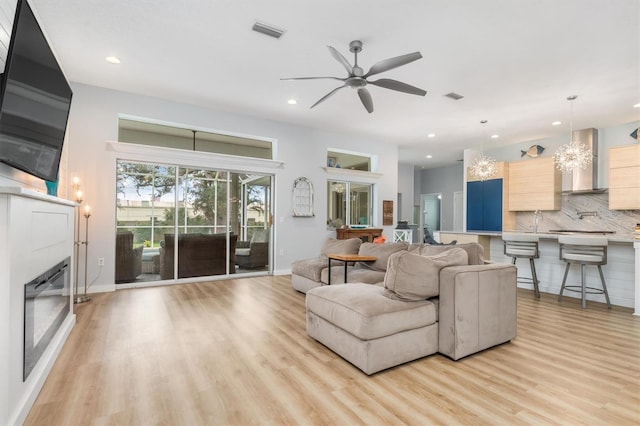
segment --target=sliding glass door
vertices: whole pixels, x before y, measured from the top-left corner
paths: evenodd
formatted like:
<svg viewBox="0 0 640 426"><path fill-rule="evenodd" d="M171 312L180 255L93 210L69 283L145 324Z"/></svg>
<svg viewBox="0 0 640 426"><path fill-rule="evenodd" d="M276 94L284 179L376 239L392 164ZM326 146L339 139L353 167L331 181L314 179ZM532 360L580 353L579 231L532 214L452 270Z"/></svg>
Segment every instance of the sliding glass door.
<svg viewBox="0 0 640 426"><path fill-rule="evenodd" d="M270 224L272 176L259 175L207 169L119 161L117 178L116 283L123 283L227 275L238 272L269 271L271 255L270 244Z"/></svg>

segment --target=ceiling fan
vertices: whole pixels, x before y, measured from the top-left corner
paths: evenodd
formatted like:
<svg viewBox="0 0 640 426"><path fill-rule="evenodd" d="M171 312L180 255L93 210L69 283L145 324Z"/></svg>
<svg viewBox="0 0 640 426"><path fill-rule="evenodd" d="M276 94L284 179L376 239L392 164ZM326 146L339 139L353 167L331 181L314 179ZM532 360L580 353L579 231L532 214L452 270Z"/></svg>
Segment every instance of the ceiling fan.
<svg viewBox="0 0 640 426"><path fill-rule="evenodd" d="M354 63L353 67L343 55L331 46L327 46L333 58L342 64L349 74L346 78L332 77L308 77L282 78L281 80L335 79L344 82L344 85L336 88L324 96L310 107L313 108L330 97L342 88L349 87L353 89L357 89L359 97L366 110L371 114L374 110L372 98L366 87L369 84L380 87L401 92L415 95L424 96L427 92L421 89L399 81L391 79L368 80L372 76L407 64L422 58L421 52L415 52L383 60L374 64L366 74L358 64L358 53L362 51L362 42L358 40L350 41L349 48L350 52L354 53Z"/></svg>

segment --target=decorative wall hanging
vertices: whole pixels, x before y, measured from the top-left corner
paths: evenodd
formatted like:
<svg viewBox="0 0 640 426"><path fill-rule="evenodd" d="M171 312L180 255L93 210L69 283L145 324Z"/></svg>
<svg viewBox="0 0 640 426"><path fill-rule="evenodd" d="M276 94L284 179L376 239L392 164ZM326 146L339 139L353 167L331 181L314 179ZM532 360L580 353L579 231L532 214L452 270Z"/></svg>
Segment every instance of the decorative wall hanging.
<svg viewBox="0 0 640 426"><path fill-rule="evenodd" d="M305 177L299 177L294 182L292 190L292 216L297 217L314 217L313 206L313 187L311 182Z"/></svg>
<svg viewBox="0 0 640 426"><path fill-rule="evenodd" d="M383 226L389 226L393 225L393 201L391 200L384 200L383 203Z"/></svg>
<svg viewBox="0 0 640 426"><path fill-rule="evenodd" d="M545 149L545 148L539 145L532 145L527 151L521 150L521 157L527 156L528 157L535 158L539 156Z"/></svg>

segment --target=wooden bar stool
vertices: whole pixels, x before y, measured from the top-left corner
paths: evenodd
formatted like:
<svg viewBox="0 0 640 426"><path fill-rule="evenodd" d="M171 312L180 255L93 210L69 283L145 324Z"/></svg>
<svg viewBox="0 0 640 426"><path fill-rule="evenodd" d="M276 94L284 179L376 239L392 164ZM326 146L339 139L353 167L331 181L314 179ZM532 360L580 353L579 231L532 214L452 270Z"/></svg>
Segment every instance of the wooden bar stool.
<svg viewBox="0 0 640 426"><path fill-rule="evenodd" d="M539 237L537 234L521 233L503 233L502 236L504 247L504 254L512 258L512 264L516 265L516 260L519 258L529 259L530 267L532 277L517 277L517 282L528 283L532 283L533 285L536 299L540 297L537 275L535 267L534 259L539 258Z"/></svg>
<svg viewBox="0 0 640 426"><path fill-rule="evenodd" d="M581 293L582 297L582 309L586 308L586 294L604 294L609 310L611 306L604 277L601 266L607 264L607 253L608 239L604 236L587 236L561 235L558 237L559 247L559 258L567 263L558 300L561 301L564 290L572 291ZM602 289L586 286L586 265L593 265L597 266L601 281ZM571 263L577 263L581 265L581 285L566 285L566 281Z"/></svg>

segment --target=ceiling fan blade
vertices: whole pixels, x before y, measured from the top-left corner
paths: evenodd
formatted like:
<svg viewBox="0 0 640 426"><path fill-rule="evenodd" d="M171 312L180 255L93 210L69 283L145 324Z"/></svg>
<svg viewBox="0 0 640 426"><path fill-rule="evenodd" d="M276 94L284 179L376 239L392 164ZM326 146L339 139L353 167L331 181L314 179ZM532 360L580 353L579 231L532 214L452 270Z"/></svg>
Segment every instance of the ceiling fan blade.
<svg viewBox="0 0 640 426"><path fill-rule="evenodd" d="M371 114L374 110L374 108L372 98L369 92L366 88L361 88L359 89L358 90L358 94L362 103L367 111Z"/></svg>
<svg viewBox="0 0 640 426"><path fill-rule="evenodd" d="M416 87L396 80L390 79L380 79L375 81L368 81L367 83L377 86L405 93L417 95L421 96L425 96L427 92L426 91Z"/></svg>
<svg viewBox="0 0 640 426"><path fill-rule="evenodd" d="M324 101L330 97L339 90L347 86L343 85L333 90L324 96L311 106L310 108L313 108Z"/></svg>
<svg viewBox="0 0 640 426"><path fill-rule="evenodd" d="M345 81L347 79L335 77L293 77L291 78L282 78L279 80L303 80L322 79L333 79L341 81Z"/></svg>
<svg viewBox="0 0 640 426"><path fill-rule="evenodd" d="M335 59L342 64L347 71L350 76L352 75L352 66L344 56L334 48L331 46L327 46L330 52L334 59Z"/></svg>
<svg viewBox="0 0 640 426"><path fill-rule="evenodd" d="M393 69L409 63L422 58L420 51L411 53L383 60L376 63L371 67L369 71L364 77L366 78L373 75Z"/></svg>

